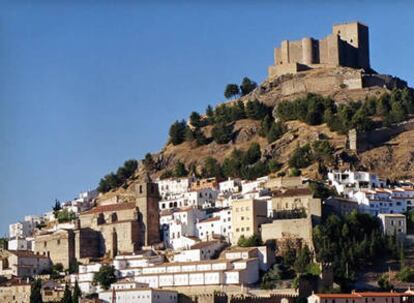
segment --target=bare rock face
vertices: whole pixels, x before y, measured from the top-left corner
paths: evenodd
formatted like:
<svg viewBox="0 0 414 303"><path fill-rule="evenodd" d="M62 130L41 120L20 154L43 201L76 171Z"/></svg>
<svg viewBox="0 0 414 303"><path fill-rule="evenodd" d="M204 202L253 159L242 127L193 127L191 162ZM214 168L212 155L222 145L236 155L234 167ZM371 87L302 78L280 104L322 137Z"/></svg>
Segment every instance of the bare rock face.
<svg viewBox="0 0 414 303"><path fill-rule="evenodd" d="M253 126L246 127L236 131L234 141L237 144L245 143L251 141L254 136L258 134L259 130L259 128L255 125L251 125Z"/></svg>

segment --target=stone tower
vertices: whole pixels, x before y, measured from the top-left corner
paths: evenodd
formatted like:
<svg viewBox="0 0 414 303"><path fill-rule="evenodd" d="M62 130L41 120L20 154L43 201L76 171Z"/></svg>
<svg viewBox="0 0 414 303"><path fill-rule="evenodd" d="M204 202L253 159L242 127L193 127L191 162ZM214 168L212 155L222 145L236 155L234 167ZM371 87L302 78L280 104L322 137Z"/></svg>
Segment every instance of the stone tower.
<svg viewBox="0 0 414 303"><path fill-rule="evenodd" d="M143 246L147 246L155 244L160 242L159 219L159 206L160 196L158 188L158 184L152 182L148 175L143 181L136 184L135 187L136 205L138 208L139 213L138 215L141 223L140 230L140 244Z"/></svg>

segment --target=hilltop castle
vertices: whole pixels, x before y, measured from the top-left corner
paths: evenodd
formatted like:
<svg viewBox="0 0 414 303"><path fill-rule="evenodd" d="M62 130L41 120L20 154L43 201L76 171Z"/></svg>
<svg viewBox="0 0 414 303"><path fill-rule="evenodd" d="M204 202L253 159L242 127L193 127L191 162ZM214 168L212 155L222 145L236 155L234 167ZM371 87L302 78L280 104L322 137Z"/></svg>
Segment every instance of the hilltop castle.
<svg viewBox="0 0 414 303"><path fill-rule="evenodd" d="M282 41L281 46L274 49L274 64L270 66L268 70L270 79L284 74L294 74L300 71L321 67L332 67L341 66L362 69L366 71L370 71L369 48L369 34L368 27L358 22L353 22L334 25L331 34L320 40L312 38L304 38L300 40L291 41L287 40Z"/></svg>

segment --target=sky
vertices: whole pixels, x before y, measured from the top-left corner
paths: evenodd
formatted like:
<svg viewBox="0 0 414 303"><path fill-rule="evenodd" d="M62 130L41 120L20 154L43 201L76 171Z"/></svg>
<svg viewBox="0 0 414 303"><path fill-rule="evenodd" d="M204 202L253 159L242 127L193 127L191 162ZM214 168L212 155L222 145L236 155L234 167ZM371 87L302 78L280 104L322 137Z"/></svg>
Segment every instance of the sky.
<svg viewBox="0 0 414 303"><path fill-rule="evenodd" d="M223 90L227 83L238 83L245 75L260 83L266 78L268 66L273 63L273 49L284 39L294 40L307 36L321 38L330 33L332 24L358 20L369 26L371 62L372 67L379 72L396 75L414 85L414 71L412 30L414 26L414 1L408 1L191 1L79 1L14 1L0 1L0 236L8 232L8 224L23 219L24 215L39 214L50 210L56 198L63 201L74 198L79 192L96 187L99 179L109 172L117 169L126 159L141 159L148 152L158 151L166 143L169 125L177 119L186 119L191 111L204 112L206 107L223 101Z"/></svg>

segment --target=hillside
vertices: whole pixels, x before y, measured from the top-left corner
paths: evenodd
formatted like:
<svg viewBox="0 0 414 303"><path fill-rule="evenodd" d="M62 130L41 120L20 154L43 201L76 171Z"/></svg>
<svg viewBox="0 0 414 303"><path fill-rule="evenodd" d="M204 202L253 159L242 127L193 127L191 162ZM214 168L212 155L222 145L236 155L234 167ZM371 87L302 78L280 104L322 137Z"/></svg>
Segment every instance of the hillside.
<svg viewBox="0 0 414 303"><path fill-rule="evenodd" d="M194 141L183 140L184 142L175 145L169 140L160 152L152 154L151 160L153 164L149 167L142 162L136 175L128 181L125 187L137 176L145 174L148 170L152 177L157 178L161 176L171 175L178 163L183 163L186 170L201 173L207 157L211 157L217 160L220 165L232 156L234 150L246 151L254 143L259 144L261 152L261 161L267 165L269 161L277 161L278 167L272 171L277 175L291 174L288 162L292 155L298 148L316 141L327 141L332 146L330 161L318 161L313 160L311 164L300 169L302 175L312 178L321 178L319 167L321 163L327 167L348 168L352 165L357 168L370 170L387 177L414 177L413 169L414 165L413 140L414 130L406 130L376 146L359 153L349 150L347 131L332 131L333 126L326 123L317 123L313 125L299 121L284 121L284 133L271 142L262 133L263 118L257 119L242 117L223 124L233 126L231 139L220 145L212 139L212 131L214 124L186 127L194 132L194 128L205 138L206 143L198 144ZM221 107L220 112L227 106L238 107L242 102L244 109L249 101L256 100L260 103L265 104L270 111L286 100L290 102L311 93L330 98L339 106L347 103L349 107L362 104L371 97L379 101L384 94L391 94L390 86L400 88L405 86L405 82L397 78L381 75L374 75L385 81L386 85L380 87L375 85L363 88L352 88L352 84L358 79L362 81L367 77L371 79L372 75L366 75L360 70L342 67L335 68L322 68L299 73L284 75L275 79L268 79L243 96L225 103L214 108ZM374 115L370 119L372 123L385 120ZM202 122L209 118L201 114L200 118ZM125 188L121 188L116 193L125 192ZM359 104L352 101L363 101ZM109 193L102 198L108 198Z"/></svg>

